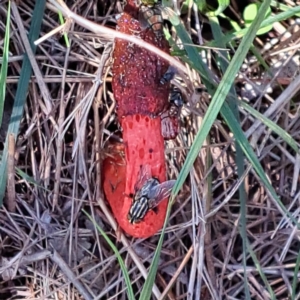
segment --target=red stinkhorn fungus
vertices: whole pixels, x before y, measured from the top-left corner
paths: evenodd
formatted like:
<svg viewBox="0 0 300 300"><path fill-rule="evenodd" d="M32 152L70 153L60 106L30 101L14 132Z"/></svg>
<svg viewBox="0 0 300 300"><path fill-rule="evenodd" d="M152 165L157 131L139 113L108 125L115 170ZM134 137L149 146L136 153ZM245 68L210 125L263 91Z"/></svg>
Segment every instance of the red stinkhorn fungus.
<svg viewBox="0 0 300 300"><path fill-rule="evenodd" d="M167 108L168 104L169 89L170 87L169 83L164 84L160 84L160 81L168 69L169 65L167 62L155 54L134 44L124 40L116 39L113 57L113 74L112 85L115 99L117 102L117 112L120 120L125 116L136 114L141 114L155 117L159 115ZM150 43L169 53L169 49L167 41L163 38L159 39L150 28L142 31L139 21L135 19L125 12L119 19L117 29L121 32L137 36Z"/></svg>
<svg viewBox="0 0 300 300"><path fill-rule="evenodd" d="M112 209L114 215L118 223L125 232L135 237L144 238L152 236L162 227L165 217L167 205L167 199L161 202L157 207L155 211L150 210L140 223L130 224L127 218L130 207L133 199L127 196L134 192L134 188L141 165L147 165L151 167L152 176L158 178L160 182L166 181L166 173L164 151L164 140L160 132L160 118L152 118L142 115L126 116L122 121L123 134L125 153L125 159L126 163L124 163L124 159L120 154L105 159L103 167L104 169L104 182L103 186L106 197Z"/></svg>
<svg viewBox="0 0 300 300"><path fill-rule="evenodd" d="M122 229L127 233L135 237L144 238L152 236L163 226L167 205L167 199L162 201L155 211L149 210L141 222L132 224L128 221L128 213L133 201L129 195L135 194L135 186L141 165L147 165L151 170L152 176L158 178L160 182L166 181L166 172L164 150L164 139L161 133L161 121L160 114L168 108L169 83L161 84L160 80L168 69L168 63L156 55L143 48L117 38L113 55L113 76L112 85L117 106L117 112L123 131L123 135L125 155L125 164L121 155L107 158L103 164L103 170L104 180L103 185L105 194L115 217ZM130 6L130 14L128 4L126 10L118 20L117 30L130 34L135 35L169 53L168 43L164 38L156 36L150 27L145 30L141 28L140 23L137 19L138 8Z"/></svg>

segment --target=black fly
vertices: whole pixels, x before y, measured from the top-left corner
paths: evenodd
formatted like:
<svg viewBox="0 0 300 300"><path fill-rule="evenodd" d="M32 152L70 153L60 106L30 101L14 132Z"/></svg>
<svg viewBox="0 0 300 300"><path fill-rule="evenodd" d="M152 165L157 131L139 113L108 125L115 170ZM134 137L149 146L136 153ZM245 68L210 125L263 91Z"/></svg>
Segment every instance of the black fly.
<svg viewBox="0 0 300 300"><path fill-rule="evenodd" d="M162 9L161 4L156 1L149 1L141 0L141 3L139 9L139 20L142 28L147 29L145 28L151 27L155 35L160 39L163 35L163 24Z"/></svg>

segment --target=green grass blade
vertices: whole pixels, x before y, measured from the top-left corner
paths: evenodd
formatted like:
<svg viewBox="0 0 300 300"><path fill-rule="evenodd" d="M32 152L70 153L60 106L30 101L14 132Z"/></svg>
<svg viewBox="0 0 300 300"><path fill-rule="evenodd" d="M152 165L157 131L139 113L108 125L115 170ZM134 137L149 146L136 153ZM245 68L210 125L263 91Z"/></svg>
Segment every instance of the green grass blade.
<svg viewBox="0 0 300 300"><path fill-rule="evenodd" d="M173 201L174 200L169 200L166 216L164 224L158 244L155 251L153 259L151 263L147 279L146 280L140 295L139 299L142 300L148 300L150 299L152 294L152 290L155 280L157 272L159 261L161 251L163 243L165 231L166 227L167 227L168 221L170 214Z"/></svg>
<svg viewBox="0 0 300 300"><path fill-rule="evenodd" d="M197 134L189 153L173 189L173 195L177 195L183 184L196 158L207 135L219 111L222 106L234 80L235 76L239 69L260 25L269 6L270 0L267 0L261 7L258 14L258 18L253 22L239 47L218 88L206 113L201 127ZM170 213L171 206L173 201L170 201L168 207L165 223L162 232L150 269L149 274L139 299L146 300L150 299L151 293L157 271L159 258L164 237L164 233ZM191 43L190 39L184 28L181 28L181 23L177 23L175 18L172 23L177 27L176 30L181 40L185 45L185 49L188 54L190 60L190 64L200 71L201 75L207 72L206 66L200 62L198 54L194 47L186 45ZM215 86L211 83L208 88L212 89Z"/></svg>
<svg viewBox="0 0 300 300"><path fill-rule="evenodd" d="M70 48L70 43L69 41L67 32L64 32L63 34L67 49L68 48ZM61 11L58 12L59 20L61 25L65 23L65 21L61 12Z"/></svg>
<svg viewBox="0 0 300 300"><path fill-rule="evenodd" d="M97 229L102 235L109 245L115 254L120 266L124 277L125 283L127 287L127 291L128 299L133 300L135 299L131 283L127 269L123 260L118 250L110 239L107 235L102 229L93 219L85 210L82 210L86 216L87 216Z"/></svg>
<svg viewBox="0 0 300 300"><path fill-rule="evenodd" d="M246 218L246 205L247 193L246 195L244 181L239 187L240 213L241 211L240 225L240 232L242 239L243 252L244 284L245 295L246 299L251 299L250 294L247 275L247 241ZM236 139L235 141L236 154L235 161L236 161L238 177L241 178L244 172L244 154ZM233 84L230 89L230 94L233 97L228 97L228 104L238 123L240 123L239 113L238 108L234 99L238 99ZM210 22L214 38L217 41L222 41L223 37L223 34L217 18L215 17L211 17ZM225 58L227 57L228 61L231 59L226 51L219 51L220 55L217 55L217 61L220 66L223 73L225 73L227 69L229 64ZM221 42L218 46L222 48L226 48L226 45ZM221 112L221 114L223 110L223 106Z"/></svg>
<svg viewBox="0 0 300 300"><path fill-rule="evenodd" d="M243 101L240 101L237 103L257 119L260 120L269 128L284 140L295 152L299 153L300 150L296 141L288 133L275 123L257 111L249 105Z"/></svg>
<svg viewBox="0 0 300 300"><path fill-rule="evenodd" d="M269 292L272 300L275 300L276 298L275 294L272 289L264 273L256 256L252 249L248 240L247 238L247 247L251 257L253 260L258 272Z"/></svg>
<svg viewBox="0 0 300 300"><path fill-rule="evenodd" d="M229 0L218 0L218 6L217 10L213 12L209 12L207 15L212 17L217 16L221 13L229 6L230 2Z"/></svg>
<svg viewBox="0 0 300 300"><path fill-rule="evenodd" d="M17 137L19 129L21 119L23 115L23 110L27 95L29 83L32 72L31 64L26 54L25 53L23 62L19 81L16 94L9 125L7 134L7 138L11 134ZM40 0L35 2L32 20L28 37L34 54L35 53L36 47L33 42L39 37L46 1L47 0ZM0 167L0 208L2 205L6 187L7 173L7 169L8 143L8 139L6 138L1 162Z"/></svg>
<svg viewBox="0 0 300 300"><path fill-rule="evenodd" d="M292 17L300 13L300 6L295 6L297 7L290 8L287 10L281 13L269 17L262 22L260 26L260 29L266 27L270 25L272 25L277 22L280 22L287 19ZM229 34L224 37L223 42L226 44L231 41L240 38L244 36L248 30L247 28L242 29L242 30ZM209 46L216 46L216 42L210 42L205 45Z"/></svg>
<svg viewBox="0 0 300 300"><path fill-rule="evenodd" d="M246 157L249 161L267 189L277 204L281 209L291 220L300 230L300 225L297 220L293 217L291 213L287 211L285 207L276 193L275 189L273 187L270 183L259 161L240 127L240 124L236 120L231 110L226 102L225 102L221 113L223 117L227 123L230 128L243 151Z"/></svg>
<svg viewBox="0 0 300 300"><path fill-rule="evenodd" d="M6 82L8 66L9 49L10 31L10 0L8 3L8 10L6 22L6 27L5 31L4 44L2 62L0 74L0 125L1 127L2 122L4 107L5 98L6 90Z"/></svg>
<svg viewBox="0 0 300 300"><path fill-rule="evenodd" d="M278 10L286 11L290 9L291 7L287 5L281 3L277 0L272 0L271 2L271 6ZM295 14L295 16L300 17L300 13L296 13L298 14Z"/></svg>
<svg viewBox="0 0 300 300"><path fill-rule="evenodd" d="M189 58L182 57L181 59L187 63L193 68L198 71L207 89L213 94L215 89L216 84L213 83L211 79L213 76L211 72L208 68L202 61L197 49L195 48L193 43L190 37L178 16L170 11L169 14L169 19L176 31L178 36L180 39Z"/></svg>
<svg viewBox="0 0 300 300"><path fill-rule="evenodd" d="M44 190L45 191L51 192L52 191L48 189L41 185L32 177L27 174L20 169L16 167L15 170L16 168L16 174L17 174L24 180L30 184L32 184L39 188Z"/></svg>
<svg viewBox="0 0 300 300"><path fill-rule="evenodd" d="M250 48L251 51L255 56L259 63L263 66L265 70L269 72L269 67L260 53L261 52L257 50L255 46L252 45ZM242 29L237 22L236 22L222 13L222 14L219 15L224 19L228 20L230 23L235 32L242 30ZM222 42L224 39L224 34L221 38Z"/></svg>
<svg viewBox="0 0 300 300"><path fill-rule="evenodd" d="M256 20L252 23L237 50L218 87L208 108L207 112L204 117L202 125L197 134L180 173L173 189L174 194L177 195L186 179L193 164L211 127L219 112L234 81L236 75L239 70L257 32L268 8L271 0L266 0L260 7Z"/></svg>
<svg viewBox="0 0 300 300"><path fill-rule="evenodd" d="M272 190L273 197L278 199L276 192L270 184L255 154L244 135L240 125L235 118L228 104L225 102L221 112L222 116L228 124L236 139L236 140L250 162L262 180L265 185ZM262 271L258 261L255 255L249 245L246 232L246 205L245 200L241 201L241 233L243 240L243 246L244 250L243 255L243 259L244 271L246 268L246 258L248 251L255 262L261 277L265 283L271 295L274 295L274 293L266 279ZM246 278L247 274L246 271L244 272L245 280L247 284ZM251 299L249 294L247 299Z"/></svg>
<svg viewBox="0 0 300 300"><path fill-rule="evenodd" d="M199 11L203 13L204 12L206 11L207 7L207 5L206 0L195 0L195 2L197 6Z"/></svg>
<svg viewBox="0 0 300 300"><path fill-rule="evenodd" d="M299 280L298 276L300 264L300 251L299 249L298 254L296 264L294 271L294 273L292 285L292 295L291 299L296 299L296 292L297 288L299 285Z"/></svg>

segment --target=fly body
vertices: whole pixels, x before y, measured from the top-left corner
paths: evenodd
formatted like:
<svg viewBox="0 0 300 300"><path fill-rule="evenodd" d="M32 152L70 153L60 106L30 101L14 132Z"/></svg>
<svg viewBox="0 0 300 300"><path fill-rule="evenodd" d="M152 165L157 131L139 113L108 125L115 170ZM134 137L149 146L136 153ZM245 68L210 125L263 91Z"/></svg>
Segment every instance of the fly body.
<svg viewBox="0 0 300 300"><path fill-rule="evenodd" d="M164 85L165 84L170 82L174 77L177 72L177 69L175 67L171 66L169 66L167 71L166 72L160 80L160 84Z"/></svg>
<svg viewBox="0 0 300 300"><path fill-rule="evenodd" d="M138 176L138 180L135 187L135 193L133 196L133 201L128 214L128 219L131 224L138 223L143 220L148 211L156 207L159 203L170 195L173 187L175 183L175 180L171 180L161 183L159 182L157 178L151 177L151 172L145 167L141 166L141 168Z"/></svg>
<svg viewBox="0 0 300 300"><path fill-rule="evenodd" d="M130 208L128 215L128 219L131 224L135 223L139 223L143 218L145 216L149 209L148 200L146 197L141 197L143 198L139 198L137 201L133 202L132 206Z"/></svg>
<svg viewBox="0 0 300 300"><path fill-rule="evenodd" d="M153 177L148 179L147 179L141 188L138 190L136 192L133 199L134 202L137 201L142 198L145 197L147 198L149 194L149 193L155 186L159 185L159 180Z"/></svg>
<svg viewBox="0 0 300 300"><path fill-rule="evenodd" d="M178 117L180 114L181 110L183 106L183 100L182 95L179 89L174 87L170 94L169 104L170 102L169 115L171 117Z"/></svg>
<svg viewBox="0 0 300 300"><path fill-rule="evenodd" d="M146 1L142 1L142 3L139 8L139 20L142 28L145 29L149 27L151 28L156 36L156 37L161 38L163 35L163 23L162 10L161 5L153 1L146 3Z"/></svg>
<svg viewBox="0 0 300 300"><path fill-rule="evenodd" d="M174 87L173 88L170 93L169 98L168 106L166 110L161 115L161 128L162 136L163 136L165 140L175 139L178 134L180 130L180 118L181 110L183 106L183 100L181 92L178 88Z"/></svg>

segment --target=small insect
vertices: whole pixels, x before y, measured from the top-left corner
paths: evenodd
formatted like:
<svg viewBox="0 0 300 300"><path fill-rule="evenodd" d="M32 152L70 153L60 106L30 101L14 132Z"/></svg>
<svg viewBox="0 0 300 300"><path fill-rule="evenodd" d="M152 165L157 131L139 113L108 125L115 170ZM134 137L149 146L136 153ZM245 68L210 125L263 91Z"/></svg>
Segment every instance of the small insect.
<svg viewBox="0 0 300 300"><path fill-rule="evenodd" d="M159 203L170 195L173 187L175 183L175 180L171 180L160 183L158 179L151 176L151 171L149 166L141 166L138 176L137 182L135 186L135 193L132 197L133 201L128 214L128 219L131 224L138 223L144 218L148 211L155 208Z"/></svg>
<svg viewBox="0 0 300 300"><path fill-rule="evenodd" d="M179 117L181 110L183 106L183 100L182 95L179 89L175 87L174 87L170 94L169 103L170 103L169 112L169 116L172 117Z"/></svg>
<svg viewBox="0 0 300 300"><path fill-rule="evenodd" d="M141 3L139 9L139 19L142 29L151 28L156 36L160 39L163 35L163 24L162 9L161 4L156 1L149 1L141 0Z"/></svg>
<svg viewBox="0 0 300 300"><path fill-rule="evenodd" d="M160 84L164 85L165 84L170 82L174 77L177 72L176 68L172 66L169 66L167 71L166 72L160 80Z"/></svg>
<svg viewBox="0 0 300 300"><path fill-rule="evenodd" d="M178 88L174 87L170 94L169 99L169 104L168 109L164 112L162 113L161 118L161 129L162 135L166 141L167 140L174 139L179 134L180 130L180 115L183 104L183 99L180 91Z"/></svg>

